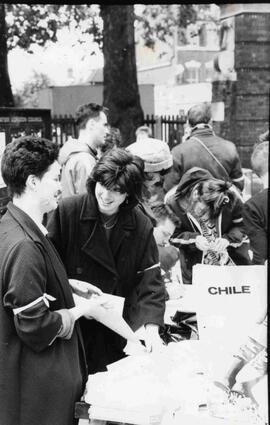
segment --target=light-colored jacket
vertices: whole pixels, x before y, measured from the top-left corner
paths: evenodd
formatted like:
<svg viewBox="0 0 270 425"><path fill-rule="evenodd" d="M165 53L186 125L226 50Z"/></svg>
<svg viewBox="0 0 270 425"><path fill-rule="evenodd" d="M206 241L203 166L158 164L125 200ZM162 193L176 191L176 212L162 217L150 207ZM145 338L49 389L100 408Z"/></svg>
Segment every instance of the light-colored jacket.
<svg viewBox="0 0 270 425"><path fill-rule="evenodd" d="M60 150L59 157L59 161L62 166L61 182L62 186L62 198L77 194L86 193L86 182L96 162L96 157L94 151L91 150L89 146L75 139L70 138L63 146Z"/></svg>

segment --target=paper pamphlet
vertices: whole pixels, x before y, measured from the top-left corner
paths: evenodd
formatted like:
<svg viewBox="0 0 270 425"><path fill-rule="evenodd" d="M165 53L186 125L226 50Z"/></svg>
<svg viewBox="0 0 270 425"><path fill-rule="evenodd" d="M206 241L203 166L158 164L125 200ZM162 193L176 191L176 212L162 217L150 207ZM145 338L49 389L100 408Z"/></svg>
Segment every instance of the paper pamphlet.
<svg viewBox="0 0 270 425"><path fill-rule="evenodd" d="M108 307L98 304L98 302L94 305L94 299L87 299L79 296L75 294L73 294L74 301L76 306L82 305L82 303L87 303L91 302L93 305L91 312L91 317L106 326L126 339L138 343L140 343L139 339L132 330L122 316L123 301L120 299L123 297L116 297L112 295L108 294L103 294L102 297L108 301ZM100 296L96 296L96 300L97 298Z"/></svg>

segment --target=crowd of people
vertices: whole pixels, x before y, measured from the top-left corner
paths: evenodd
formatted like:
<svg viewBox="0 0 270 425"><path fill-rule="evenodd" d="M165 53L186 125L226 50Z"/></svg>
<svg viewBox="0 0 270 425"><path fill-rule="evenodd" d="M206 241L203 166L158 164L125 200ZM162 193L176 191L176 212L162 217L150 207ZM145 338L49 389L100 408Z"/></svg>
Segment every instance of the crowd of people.
<svg viewBox="0 0 270 425"><path fill-rule="evenodd" d="M164 325L165 300L180 297L182 285L192 285L192 269L195 264L230 265L265 264L267 260L268 196L268 164L269 130L255 146L251 159L253 170L261 180L264 189L243 201L244 177L236 145L216 135L211 124L210 104L197 104L188 110L185 140L171 150L164 141L153 138L147 125L137 128L135 142L124 148L119 129L109 128L106 109L99 105L92 103L79 107L76 116L79 134L77 140L71 138L60 148L49 140L34 136L26 136L15 139L7 145L2 157L1 168L2 176L12 198L0 223L1 346L0 361L0 423L7 425L75 425L74 406L83 394L88 374L106 370L106 365L123 358L126 340L95 320L91 320L91 312L97 307L108 309L105 293L124 297L123 317L134 331L145 327L145 349L153 353L164 344L160 331ZM75 282L84 282L91 296L87 303L75 305L73 294L81 295ZM178 264L178 275L171 273Z"/></svg>

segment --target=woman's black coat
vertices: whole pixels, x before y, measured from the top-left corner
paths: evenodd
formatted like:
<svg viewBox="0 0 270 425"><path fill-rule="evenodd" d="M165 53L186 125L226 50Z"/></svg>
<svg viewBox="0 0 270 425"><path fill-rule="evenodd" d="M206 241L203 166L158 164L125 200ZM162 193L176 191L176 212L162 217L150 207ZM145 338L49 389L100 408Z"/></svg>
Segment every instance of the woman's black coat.
<svg viewBox="0 0 270 425"><path fill-rule="evenodd" d="M72 425L74 421L74 411L75 403L82 395L87 376L82 339L78 324L76 323L71 339L56 338L62 323L61 317L55 310L70 308L74 306L72 294L64 267L55 249L28 215L10 203L7 211L0 223L0 287L1 291L0 314L0 425ZM45 294L55 297L55 301L49 301L49 307L42 300L30 308L29 304L41 297ZM14 309L29 306L22 312L14 316Z"/></svg>
<svg viewBox="0 0 270 425"><path fill-rule="evenodd" d="M158 251L153 235L152 225L148 217L137 207L128 206L120 208L118 221L108 241L99 219L99 214L94 193L63 199L50 218L48 224L49 236L57 249L65 265L69 277L89 282L97 286L104 292L121 296L125 298L123 316L134 331L146 323L152 323L162 326L165 307L165 293L159 266L151 268L159 263ZM122 350L126 341L102 325L93 320L82 319L81 324L86 350L89 374L106 369L106 365L121 358L123 354Z"/></svg>

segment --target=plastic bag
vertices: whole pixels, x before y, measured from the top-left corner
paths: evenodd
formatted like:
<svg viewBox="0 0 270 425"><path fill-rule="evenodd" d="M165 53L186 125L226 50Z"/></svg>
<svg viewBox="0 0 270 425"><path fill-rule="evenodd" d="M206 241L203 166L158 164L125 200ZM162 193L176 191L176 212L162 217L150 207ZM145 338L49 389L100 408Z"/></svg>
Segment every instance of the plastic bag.
<svg viewBox="0 0 270 425"><path fill-rule="evenodd" d="M178 342L184 340L193 339L197 339L198 333L196 314L194 313L177 311L171 319L176 325L165 324L164 328L160 331L160 335L165 344L169 344L171 342Z"/></svg>

